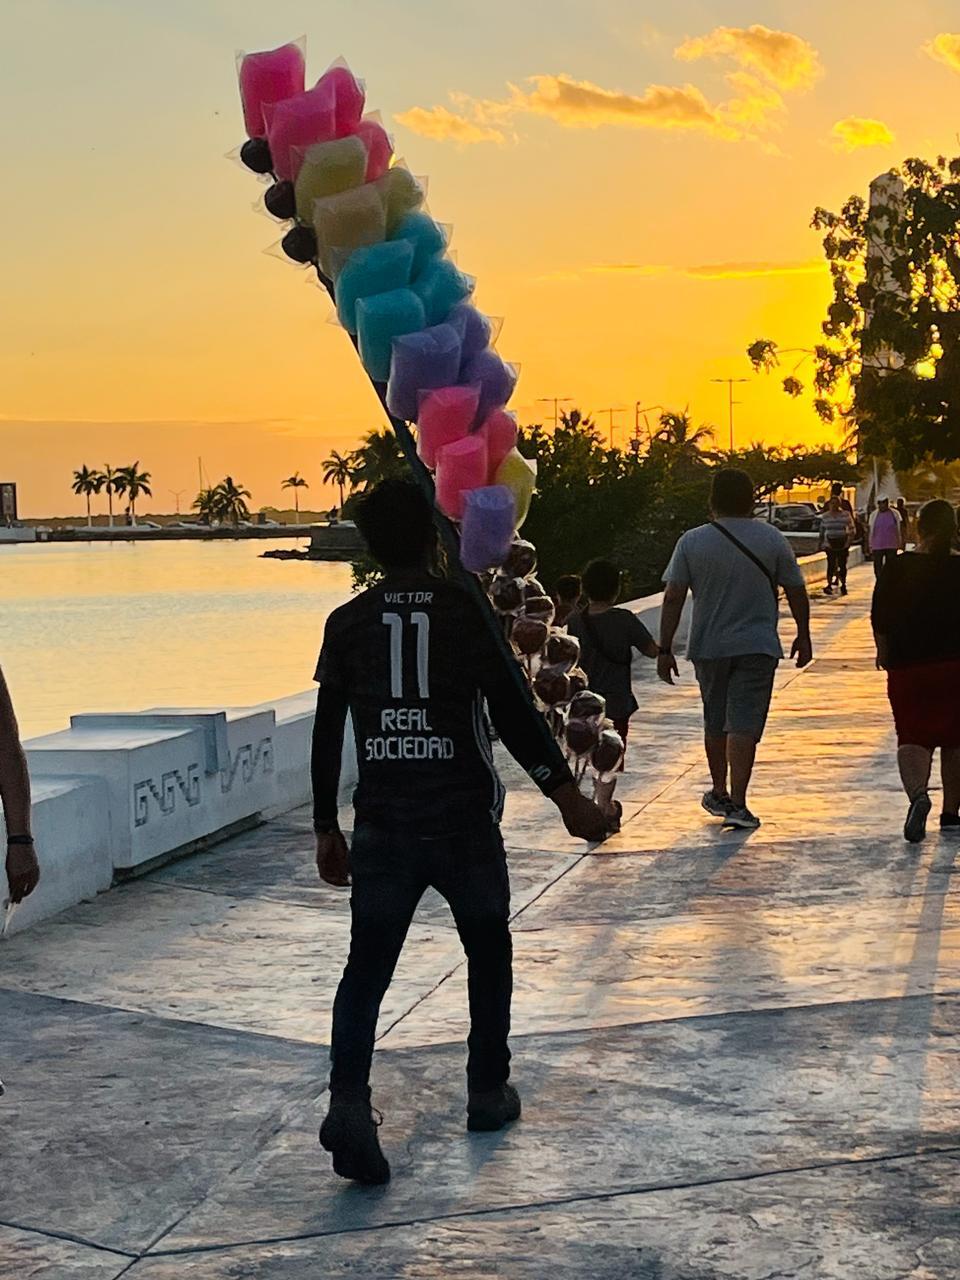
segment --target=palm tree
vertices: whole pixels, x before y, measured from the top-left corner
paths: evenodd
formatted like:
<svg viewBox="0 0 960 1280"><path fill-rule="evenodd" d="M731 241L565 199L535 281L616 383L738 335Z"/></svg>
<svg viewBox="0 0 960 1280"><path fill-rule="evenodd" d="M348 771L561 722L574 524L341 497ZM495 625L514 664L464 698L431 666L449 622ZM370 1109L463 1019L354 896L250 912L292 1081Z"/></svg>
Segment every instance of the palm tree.
<svg viewBox="0 0 960 1280"><path fill-rule="evenodd" d="M114 528L113 507L113 495L122 493L123 485L120 470L116 470L106 463L102 473L102 487L108 495L109 528Z"/></svg>
<svg viewBox="0 0 960 1280"><path fill-rule="evenodd" d="M325 483L332 483L337 485L339 489L339 506L342 510L344 503L344 489L347 484L352 486L354 479L357 465L355 453L344 456L334 449L323 464L323 479Z"/></svg>
<svg viewBox="0 0 960 1280"><path fill-rule="evenodd" d="M196 510L201 521L210 524L217 517L217 503L214 488L205 488L200 490L192 503L192 509Z"/></svg>
<svg viewBox="0 0 960 1280"><path fill-rule="evenodd" d="M665 411L659 416L660 428L653 438L671 446L684 456L691 457L701 452L701 446L706 440L711 439L714 433L712 428L704 426L694 430L689 412L685 409L683 412Z"/></svg>
<svg viewBox="0 0 960 1280"><path fill-rule="evenodd" d="M368 490L385 479L401 476L405 473L403 456L392 432L388 429L370 431L367 435L364 443L352 456L354 463L354 480Z"/></svg>
<svg viewBox="0 0 960 1280"><path fill-rule="evenodd" d="M100 492L105 482L105 477L99 472L90 469L84 464L81 468L73 472L73 479L72 490L75 494L86 496L87 528L92 527L91 503L91 495Z"/></svg>
<svg viewBox="0 0 960 1280"><path fill-rule="evenodd" d="M250 513L245 500L251 497L250 492L234 482L232 477L228 476L215 487L212 496L217 517L222 521L238 525L240 521L248 519Z"/></svg>
<svg viewBox="0 0 960 1280"><path fill-rule="evenodd" d="M299 523L299 514L298 491L301 488L308 488L310 484L296 471L289 477L282 482L282 489L292 489L294 494L295 506L295 510L297 517L297 523Z"/></svg>
<svg viewBox="0 0 960 1280"><path fill-rule="evenodd" d="M129 500L132 525L136 526L136 512L135 508L138 497L144 494L152 496L150 485L151 477L149 473L139 471L139 461L118 469L118 492L125 493Z"/></svg>

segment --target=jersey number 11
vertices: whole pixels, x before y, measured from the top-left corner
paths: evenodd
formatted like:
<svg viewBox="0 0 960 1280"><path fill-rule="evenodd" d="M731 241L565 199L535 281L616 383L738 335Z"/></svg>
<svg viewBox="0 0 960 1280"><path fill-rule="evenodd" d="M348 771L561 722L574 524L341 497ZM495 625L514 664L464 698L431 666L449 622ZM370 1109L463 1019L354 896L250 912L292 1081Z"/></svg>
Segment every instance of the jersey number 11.
<svg viewBox="0 0 960 1280"><path fill-rule="evenodd" d="M397 613L387 612L382 615L383 624L390 627L391 697L399 699L404 698L403 649L404 619ZM411 614L411 621L417 630L416 650L417 660L417 682L419 698L429 698L429 682L428 678L429 658L429 634L430 622L429 615L418 611Z"/></svg>

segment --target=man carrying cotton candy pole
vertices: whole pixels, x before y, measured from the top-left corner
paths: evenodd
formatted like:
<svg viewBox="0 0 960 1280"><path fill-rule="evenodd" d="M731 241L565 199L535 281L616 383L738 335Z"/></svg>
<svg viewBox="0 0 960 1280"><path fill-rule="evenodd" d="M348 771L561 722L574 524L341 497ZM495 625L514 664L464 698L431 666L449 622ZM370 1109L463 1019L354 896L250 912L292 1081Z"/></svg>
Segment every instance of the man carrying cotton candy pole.
<svg viewBox="0 0 960 1280"><path fill-rule="evenodd" d="M386 1183L391 1172L379 1144L369 1084L378 1014L417 905L428 886L436 889L450 905L468 961L469 1007L467 1129L494 1131L520 1117L520 1097L511 1083L508 1041L512 979L508 873L500 827L504 797L483 720L483 700L505 747L555 805L569 834L595 842L607 835L604 815L575 786L570 770L532 700L509 671L476 602L460 586L434 573L437 540L433 509L412 480L385 481L359 504L354 518L370 552L386 572L383 582L335 611L328 620L316 675L319 685L312 763L318 871L327 884L351 887L351 952L334 1002L331 1050L330 1108L319 1135L338 1175L367 1184ZM359 772L351 848L338 826L337 802L344 724L348 709L354 723Z"/></svg>

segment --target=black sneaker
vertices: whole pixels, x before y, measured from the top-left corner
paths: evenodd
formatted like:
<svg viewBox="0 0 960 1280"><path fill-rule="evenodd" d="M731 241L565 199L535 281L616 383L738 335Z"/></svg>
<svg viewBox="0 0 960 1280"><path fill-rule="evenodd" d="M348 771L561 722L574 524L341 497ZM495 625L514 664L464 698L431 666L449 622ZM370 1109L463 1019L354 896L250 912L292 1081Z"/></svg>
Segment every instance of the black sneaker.
<svg viewBox="0 0 960 1280"><path fill-rule="evenodd" d="M490 1132L500 1130L506 1125L519 1119L521 1114L521 1100L516 1088L507 1082L495 1089L483 1092L470 1090L468 1096L468 1110L467 1129L473 1132Z"/></svg>
<svg viewBox="0 0 960 1280"><path fill-rule="evenodd" d="M848 589L846 585L841 585L840 592L841 596L848 596Z"/></svg>
<svg viewBox="0 0 960 1280"><path fill-rule="evenodd" d="M377 1131L383 1117L374 1112L368 1103L333 1099L320 1131L319 1138L322 1147L332 1155L334 1172L341 1177L367 1185L382 1185L390 1180L390 1167L380 1147Z"/></svg>
<svg viewBox="0 0 960 1280"><path fill-rule="evenodd" d="M823 590L823 594L827 596L832 596L833 592L833 589L831 585L827 585Z"/></svg>
<svg viewBox="0 0 960 1280"><path fill-rule="evenodd" d="M728 794L721 794L713 789L703 794L701 801L702 808L713 817L725 818L734 806Z"/></svg>
<svg viewBox="0 0 960 1280"><path fill-rule="evenodd" d="M732 806L725 816L723 825L724 829L754 830L761 826L761 821L746 807L736 807Z"/></svg>
<svg viewBox="0 0 960 1280"><path fill-rule="evenodd" d="M940 816L939 823L941 830L945 830L960 834L960 816L954 814L942 813Z"/></svg>
<svg viewBox="0 0 960 1280"><path fill-rule="evenodd" d="M911 800L904 826L903 832L905 840L911 843L918 843L924 840L926 833L926 824L931 808L931 801L928 793L924 790Z"/></svg>

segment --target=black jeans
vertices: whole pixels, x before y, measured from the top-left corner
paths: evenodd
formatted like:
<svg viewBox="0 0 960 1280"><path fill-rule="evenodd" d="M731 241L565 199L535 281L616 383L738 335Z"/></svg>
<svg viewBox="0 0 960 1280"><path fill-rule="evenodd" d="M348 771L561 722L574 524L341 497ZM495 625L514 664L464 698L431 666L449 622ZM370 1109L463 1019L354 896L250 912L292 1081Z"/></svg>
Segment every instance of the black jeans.
<svg viewBox="0 0 960 1280"><path fill-rule="evenodd" d="M876 577L879 578L881 571L888 560L896 558L898 554L898 550L894 548L889 549L879 549L872 552L873 565Z"/></svg>
<svg viewBox="0 0 960 1280"><path fill-rule="evenodd" d="M494 1089L508 1079L510 1056L508 1045L512 983L512 944L509 929L509 886L503 842L498 828L491 825L442 838L426 839L360 823L353 835L350 858L352 927L349 957L334 1001L331 1052L331 1095L367 1100L378 1013L419 901L428 886L437 890L450 906L468 962L468 988L471 1028L468 1040L468 1087L480 1091Z"/></svg>
<svg viewBox="0 0 960 1280"><path fill-rule="evenodd" d="M826 549L827 557L827 574L828 586L835 582L841 586L846 586L848 567L849 550L848 546L833 548L828 545Z"/></svg>

